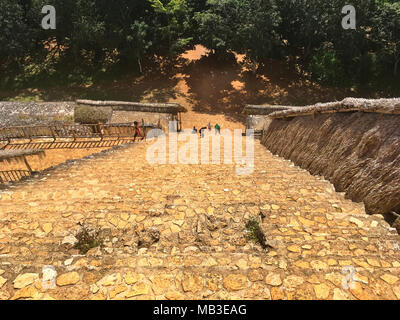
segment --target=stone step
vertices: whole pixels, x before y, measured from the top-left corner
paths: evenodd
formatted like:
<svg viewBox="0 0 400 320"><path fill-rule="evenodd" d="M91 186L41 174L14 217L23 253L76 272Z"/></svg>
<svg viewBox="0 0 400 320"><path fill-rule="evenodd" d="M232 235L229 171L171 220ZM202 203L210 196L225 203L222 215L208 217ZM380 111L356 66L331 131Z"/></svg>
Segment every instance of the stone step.
<svg viewBox="0 0 400 320"><path fill-rule="evenodd" d="M300 267L291 269L267 267L263 268L246 268L242 262L237 263L237 269L219 265L207 266L191 265L170 269L156 263L153 267L142 261L134 261L130 258L117 260L117 264L98 267L86 268L84 262L77 257L78 266L55 266L58 275L56 289L48 290L42 287L42 265L20 265L16 273L7 270L3 275L9 279L9 287L12 283L35 289L15 291L15 297L22 296L26 298L34 297L38 298L44 293L56 298L60 296L69 299L73 298L86 297L97 299L121 299L125 298L144 299L148 298L173 299L240 299L346 299L396 299L398 294L397 288L392 285L398 281L400 273L398 268L373 270L372 272L365 269L355 267L354 272L349 269L341 268L322 269L317 264L306 270ZM72 291L73 285L78 286L80 292ZM86 285L87 280L91 279L91 285ZM19 276L19 281L14 281Z"/></svg>
<svg viewBox="0 0 400 320"><path fill-rule="evenodd" d="M339 257L335 256L321 257L313 257L301 258L289 260L284 257L266 255L262 256L245 252L236 254L228 253L211 254L199 253L195 256L188 254L143 254L133 257L128 254L105 254L101 256L61 256L56 259L36 261L31 263L23 262L27 259L16 259L11 255L6 257L2 257L0 261L0 268L7 269L7 264L10 263L18 268L29 266L40 268L53 262L57 262L54 266L58 268L70 270L84 268L82 269L96 270L107 269L117 266L123 268L170 268L174 269L179 268L197 268L202 269L207 268L230 271L239 270L246 271L255 269L261 272L267 272L273 270L284 272L289 272L293 269L300 270L305 273L316 272L327 273L333 270L341 270L347 266L353 266L356 270L365 271L371 273L383 271L389 271L394 275L400 275L400 266L398 260L387 257L376 258L376 256L351 258L352 257Z"/></svg>
<svg viewBox="0 0 400 320"><path fill-rule="evenodd" d="M172 271L161 267L142 267L136 268L131 265L92 270L88 270L82 267L77 269L57 268L58 276L56 290L43 290L41 283L41 276L42 266L28 266L29 270L37 273L38 279L34 285L27 285L38 289L25 292L16 291L16 296L30 294L48 293L51 297L73 299L88 297L92 299L122 299L126 298L139 299L212 299L333 299L397 299L398 291L392 284L398 276L392 274L390 270L382 270L376 273L356 269L353 274L345 269L306 272L278 270L242 269L234 270L217 267L206 268L194 267L176 268ZM71 283L85 290L80 294L72 289ZM90 287L84 285L87 279L92 279L93 283ZM11 279L16 279L7 272L5 275ZM20 274L24 274L23 267Z"/></svg>

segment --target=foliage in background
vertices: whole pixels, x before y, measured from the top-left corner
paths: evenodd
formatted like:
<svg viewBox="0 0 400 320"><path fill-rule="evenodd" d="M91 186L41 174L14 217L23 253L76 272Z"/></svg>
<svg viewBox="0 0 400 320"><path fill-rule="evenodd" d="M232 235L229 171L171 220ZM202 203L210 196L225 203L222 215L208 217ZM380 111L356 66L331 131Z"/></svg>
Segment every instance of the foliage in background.
<svg viewBox="0 0 400 320"><path fill-rule="evenodd" d="M230 51L245 54L250 58L260 62L266 58L271 56L278 42L278 38L275 31L280 19L279 13L274 0L208 0L205 5L205 10L195 13L194 18L198 26L198 38L201 44L219 54L223 54Z"/></svg>
<svg viewBox="0 0 400 320"><path fill-rule="evenodd" d="M357 87L400 86L400 3L396 0L363 0L354 4L357 11L357 30L343 30L341 23L343 16L340 9L347 4L346 0L144 0L14 0L0 0L0 88L16 88L63 84L87 85L107 76L113 78L124 73L145 74L160 66L159 61L173 62L181 53L197 44L201 44L209 49L218 57L227 57L232 52L243 54L252 62L263 64L271 58L287 61L291 68L324 84ZM40 26L43 15L40 10L44 4L54 5L57 10L57 30L43 30Z"/></svg>
<svg viewBox="0 0 400 320"><path fill-rule="evenodd" d="M380 1L377 11L372 20L372 22L375 27L371 29L371 37L373 41L380 44L377 53L379 56L381 65L386 63L392 67L393 76L397 77L400 72L400 2L396 1L391 2L389 1Z"/></svg>
<svg viewBox="0 0 400 320"><path fill-rule="evenodd" d="M310 70L313 80L325 85L335 85L337 86L343 83L343 81L345 78L343 67L341 62L334 51L328 50L316 53L312 58Z"/></svg>

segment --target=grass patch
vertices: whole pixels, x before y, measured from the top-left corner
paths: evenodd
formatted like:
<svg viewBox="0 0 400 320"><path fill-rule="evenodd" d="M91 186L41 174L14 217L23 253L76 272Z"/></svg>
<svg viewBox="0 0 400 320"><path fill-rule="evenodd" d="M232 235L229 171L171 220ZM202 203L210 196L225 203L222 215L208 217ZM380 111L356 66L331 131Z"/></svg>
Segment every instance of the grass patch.
<svg viewBox="0 0 400 320"><path fill-rule="evenodd" d="M79 231L76 236L76 239L79 241L75 244L74 248L79 250L80 254L86 254L89 250L97 247L101 247L103 244L103 240L100 234L100 230L89 227L85 225L83 225Z"/></svg>
<svg viewBox="0 0 400 320"><path fill-rule="evenodd" d="M254 217L251 217L247 222L245 226L246 228L246 237L248 241L252 241L258 244L260 244L263 249L266 249L270 247L266 242L266 238L261 228L260 227L258 218Z"/></svg>

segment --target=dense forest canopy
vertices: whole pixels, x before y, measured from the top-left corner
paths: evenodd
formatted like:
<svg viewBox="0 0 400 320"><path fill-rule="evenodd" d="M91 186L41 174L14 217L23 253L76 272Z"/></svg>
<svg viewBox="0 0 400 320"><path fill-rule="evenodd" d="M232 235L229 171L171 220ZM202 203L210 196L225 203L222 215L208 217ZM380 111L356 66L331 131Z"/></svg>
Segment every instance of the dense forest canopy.
<svg viewBox="0 0 400 320"><path fill-rule="evenodd" d="M183 52L200 43L222 60L230 52L245 54L249 60L259 65L272 58L285 61L299 72L323 84L349 86L356 83L368 86L380 83L383 78L390 83L400 83L400 2L396 0L360 0L355 4L357 29L344 30L341 23L344 16L341 9L349 3L345 0L127 0L111 1L107 0L0 0L0 71L2 75L1 86L9 86L21 79L28 81L38 78L49 77L60 69L82 66L88 70L104 70L121 65L127 70L144 73L153 62L160 58L173 61ZM54 5L57 13L57 26L55 30L45 30L40 26L44 15L41 10L44 5Z"/></svg>

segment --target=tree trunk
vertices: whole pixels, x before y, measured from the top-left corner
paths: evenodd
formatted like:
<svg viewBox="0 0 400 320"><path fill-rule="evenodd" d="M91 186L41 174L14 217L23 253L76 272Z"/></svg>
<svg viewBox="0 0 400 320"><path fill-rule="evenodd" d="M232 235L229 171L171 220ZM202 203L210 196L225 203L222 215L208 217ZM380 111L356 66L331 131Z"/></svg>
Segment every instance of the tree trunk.
<svg viewBox="0 0 400 320"><path fill-rule="evenodd" d="M394 66L394 71L393 69L394 73L394 76L397 77L398 73L398 68L400 61L400 55L398 58L397 56Z"/></svg>
<svg viewBox="0 0 400 320"><path fill-rule="evenodd" d="M98 66L100 63L102 59L102 52L100 48L96 48L94 49L94 53L93 64L96 66Z"/></svg>
<svg viewBox="0 0 400 320"><path fill-rule="evenodd" d="M143 71L140 57L139 56L138 61L139 68L141 75L143 72Z"/></svg>

